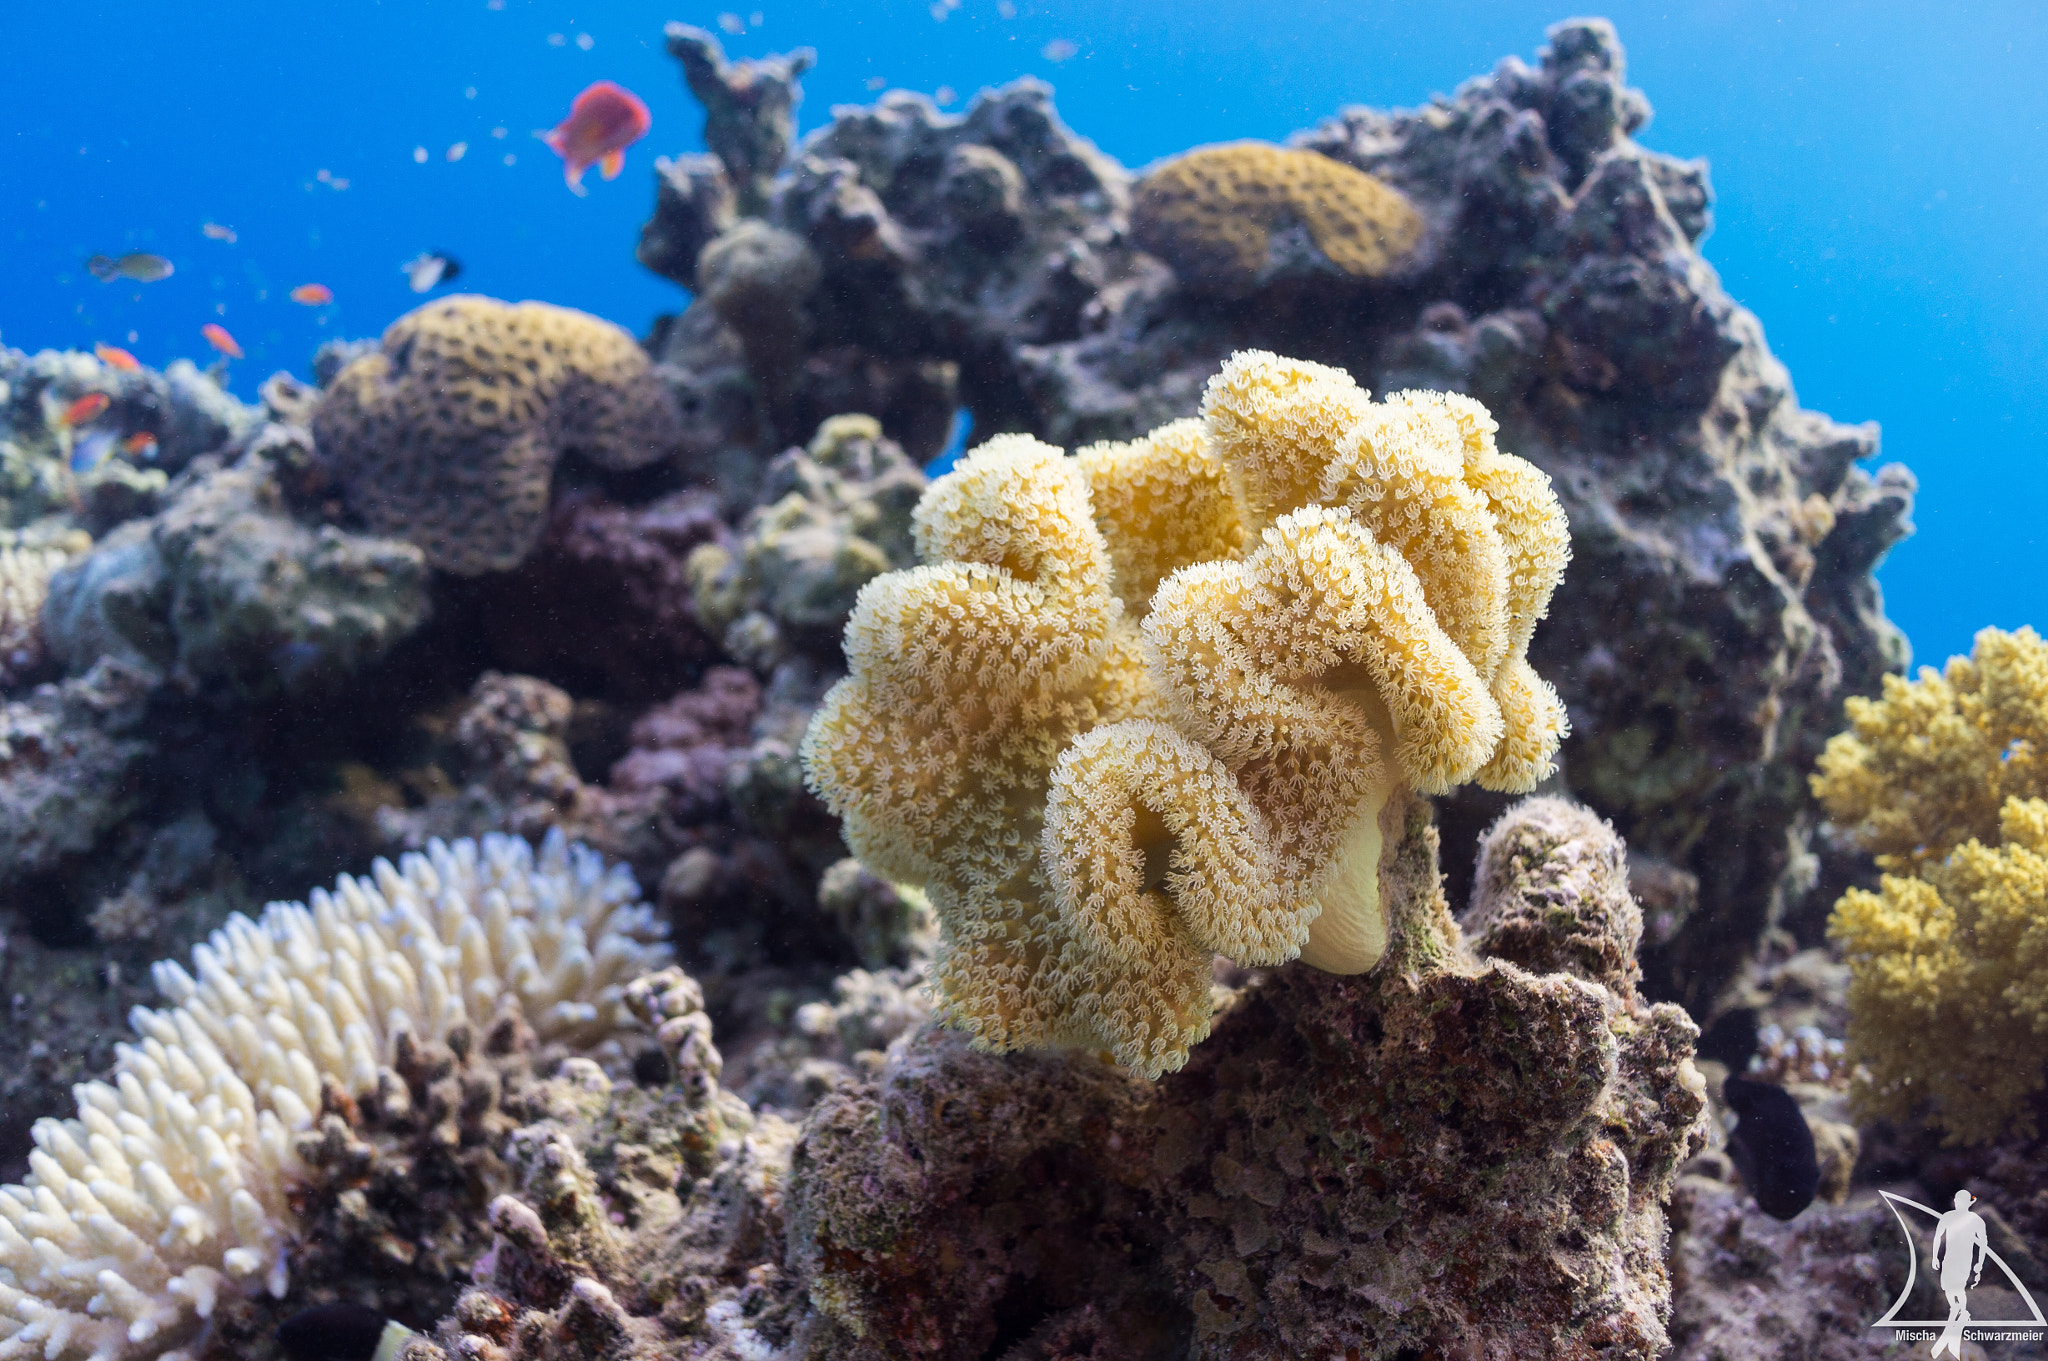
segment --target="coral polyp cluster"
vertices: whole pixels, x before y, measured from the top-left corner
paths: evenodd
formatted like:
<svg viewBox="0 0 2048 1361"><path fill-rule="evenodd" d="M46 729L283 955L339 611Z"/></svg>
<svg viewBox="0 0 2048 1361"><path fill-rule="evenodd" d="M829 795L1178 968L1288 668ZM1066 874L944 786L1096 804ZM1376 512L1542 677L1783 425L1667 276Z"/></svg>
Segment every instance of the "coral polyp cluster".
<svg viewBox="0 0 2048 1361"><path fill-rule="evenodd" d="M1524 792L1542 777L1565 727L1562 704L1529 667L1524 652L1569 554L1565 523L1542 473L1497 449L1484 407L1467 398L1405 393L1377 405L1340 370L1246 351L1211 381L1200 422L1178 422L1134 443L1092 446L1077 459L1022 435L991 439L925 494L914 521L922 567L884 575L864 589L847 628L848 677L828 695L805 740L810 780L844 819L849 844L877 871L927 886L947 932L935 972L948 1017L996 1049L1049 1044L1101 1048L1150 1077L1177 1067L1208 1030L1211 958L1267 965L1297 958L1339 973L1370 969L1387 947L1377 885L1381 807L1401 787L1437 793L1467 781Z"/></svg>
<svg viewBox="0 0 2048 1361"><path fill-rule="evenodd" d="M293 1187L311 1176L295 1142L325 1110L405 1100L398 1072L423 1045L444 1043L466 1052L509 1016L567 1052L616 1057L616 1036L633 1026L626 985L668 957L661 933L628 874L556 835L536 855L524 841L503 837L441 845L313 894L310 904L273 903L257 921L235 916L195 951L192 971L167 960L154 973L171 1006L133 1012L137 1042L120 1047L112 1081L80 1084L76 1119L37 1121L27 1182L0 1192L0 1361L188 1357L183 1345L230 1291L284 1293L297 1223Z"/></svg>

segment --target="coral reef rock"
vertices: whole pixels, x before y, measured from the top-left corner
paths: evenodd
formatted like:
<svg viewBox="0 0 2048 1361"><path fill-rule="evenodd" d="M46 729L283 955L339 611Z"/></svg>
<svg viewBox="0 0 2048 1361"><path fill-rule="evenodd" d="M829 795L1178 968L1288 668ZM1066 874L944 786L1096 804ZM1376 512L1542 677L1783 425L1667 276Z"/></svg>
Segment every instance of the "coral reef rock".
<svg viewBox="0 0 2048 1361"><path fill-rule="evenodd" d="M49 516L74 521L96 535L123 519L152 511L170 476L201 454L217 452L247 436L262 419L259 410L241 403L188 360L176 360L163 372L143 367L122 370L86 353L47 351L31 356L0 346L0 529L19 528ZM108 398L107 407L86 426L73 429L60 416L78 399L96 394Z"/></svg>
<svg viewBox="0 0 2048 1361"><path fill-rule="evenodd" d="M1877 432L1802 410L1756 319L1730 299L1699 250L1712 202L1704 164L1651 152L1632 137L1650 118L1610 24L1583 19L1556 26L1538 64L1512 58L1427 108L1387 113L1358 107L1294 137L1286 151L1367 175L1411 206L1423 239L1395 280L1333 268L1303 227L1273 230L1244 296L1222 299L1141 246L1130 174L1058 121L1046 86L1027 80L980 94L957 116L907 92L844 109L798 144L729 233L753 218L804 241L823 273L802 299L804 353L759 373L743 340L706 299L658 329L655 349L701 425L692 439L740 468L803 436L827 410L867 410L916 459L931 457L959 405L983 432L1026 432L1063 447L1130 438L1196 412L1207 378L1232 351L1255 346L1342 368L1375 389L1434 388L1478 397L1500 424L1499 444L1550 474L1571 523L1576 562L1530 658L1557 685L1573 719L1562 762L1565 790L1611 820L1643 857L1698 882L1685 916L1660 912L1644 956L1646 988L1705 1009L1775 919L1818 936L1819 913L1805 911L1814 808L1797 775L1839 723L1839 703L1905 663L1906 643L1883 616L1872 568L1906 532L1915 483L1902 467L1864 472ZM715 244L708 217L667 195L648 233ZM1474 837L1502 804L1468 792L1447 805L1447 831ZM779 396L793 367L797 396Z"/></svg>
<svg viewBox="0 0 2048 1361"><path fill-rule="evenodd" d="M859 590L878 575L914 564L910 517L928 480L870 416L843 416L824 421L806 448L789 450L767 465L759 507L749 515L737 546L707 545L693 553L689 565L698 617L722 632L726 651L767 673L793 650L805 651L826 664L836 663L840 636Z"/></svg>
<svg viewBox="0 0 2048 1361"><path fill-rule="evenodd" d="M845 854L832 821L800 781L793 744L809 709L764 694L759 681L740 667L712 667L698 685L644 711L627 729L627 748L600 782L580 772L569 743L578 705L567 691L534 677L485 672L457 706L422 723L433 733L430 764L397 772L398 782L423 795L412 803L378 778L367 816L375 841L388 848L418 850L434 838L475 835L495 826L538 838L554 828L628 864L659 889L660 902L693 960L754 962L769 954L850 962L854 945L818 911L818 876Z"/></svg>
<svg viewBox="0 0 2048 1361"><path fill-rule="evenodd" d="M808 1283L803 1355L824 1357L1135 1356L1662 1355L1669 1304L1663 1211L1679 1161L1699 1146L1705 1087L1690 1061L1693 1027L1677 1008L1564 973L1541 974L1467 953L1436 884L1435 834L1425 809L1410 800L1390 810L1381 888L1395 911L1394 940L1379 971L1349 978L1289 967L1224 998L1214 1034L1184 1069L1148 1086L1087 1055L981 1055L946 1031L928 1029L894 1051L875 1082L830 1091L809 1117L790 1172L788 1271ZM1527 851L1525 871L1478 905L1481 920L1549 920L1566 942L1628 927L1605 907L1620 845L1595 819L1584 820L1585 850L1510 816L1492 839L1551 845L1564 864ZM1054 1339L1091 1339L1096 1350L1059 1351Z"/></svg>
<svg viewBox="0 0 2048 1361"><path fill-rule="evenodd" d="M671 455L682 439L679 415L667 390L654 378L646 355L628 334L608 322L566 308L464 295L435 300L392 323L378 351L355 359L333 377L311 419L321 458L344 489L350 506L377 531L416 542L434 567L463 576L508 569L523 561L544 533L556 460L571 450L605 469L632 469Z"/></svg>
<svg viewBox="0 0 2048 1361"><path fill-rule="evenodd" d="M124 524L52 579L43 626L52 652L75 674L104 655L156 670L187 689L225 692L247 702L332 688L376 660L422 623L428 614L426 562L411 543L298 521L286 507L275 465L253 454L227 469L200 460L172 485L165 508L148 518Z"/></svg>
<svg viewBox="0 0 2048 1361"><path fill-rule="evenodd" d="M27 697L0 703L0 888L18 891L30 876L56 870L67 857L83 856L130 811L136 798L135 771L150 749L140 723L156 679L152 672L104 658L79 677L40 687Z"/></svg>
<svg viewBox="0 0 2048 1361"><path fill-rule="evenodd" d="M404 1354L411 1361L647 1361L682 1356L740 1361L769 1356L797 1304L772 1263L782 1241L782 1200L796 1127L773 1113L756 1115L718 1083L722 1065L694 981L674 969L642 980L633 991L640 1008L659 1029L666 1071L659 1087L589 1086L587 1100L513 1132L506 1147L515 1185L488 1206L489 1249L477 1263L474 1288L462 1295L432 1341L416 1339Z"/></svg>
<svg viewBox="0 0 2048 1361"><path fill-rule="evenodd" d="M474 607L496 668L548 677L584 695L597 694L617 702L646 702L664 699L699 676L716 655L716 630L705 625L693 598L689 559L701 546L730 544L732 536L720 518L719 499L706 490L676 491L644 504L621 505L580 488L556 497L541 543L516 570L477 581L471 593L450 593L452 608Z"/></svg>

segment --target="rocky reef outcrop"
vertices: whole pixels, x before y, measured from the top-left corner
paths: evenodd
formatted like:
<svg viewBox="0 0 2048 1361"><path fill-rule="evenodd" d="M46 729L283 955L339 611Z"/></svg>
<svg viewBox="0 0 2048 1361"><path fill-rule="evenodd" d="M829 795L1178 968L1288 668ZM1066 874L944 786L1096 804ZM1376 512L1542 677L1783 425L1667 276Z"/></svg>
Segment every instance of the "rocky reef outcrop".
<svg viewBox="0 0 2048 1361"><path fill-rule="evenodd" d="M1131 1357L1251 1355L1662 1355L1669 1304L1663 1209L1679 1161L1699 1146L1705 1090L1689 1059L1693 1030L1675 1006L1645 1004L1626 980L1595 968L1539 973L1485 956L1493 920L1549 920L1566 943L1631 929L1610 910L1625 860L1613 832L1580 811L1517 810L1491 835L1517 862L1475 906L1468 940L1442 898L1428 809L1412 801L1391 812L1383 886L1397 922L1389 969L1349 980L1295 966L1218 989L1216 1033L1185 1070L1148 1084L1089 1054L979 1054L957 1033L929 1026L897 1040L871 1072L827 1090L799 1127L723 1094L702 1017L663 1025L669 1082L616 1091L600 1113L518 1132L529 1188L491 1207L494 1246L430 1349L481 1357ZM696 990L675 972L647 991Z"/></svg>
<svg viewBox="0 0 2048 1361"><path fill-rule="evenodd" d="M1644 963L1651 992L1707 1005L1767 925L1782 920L1818 942L1822 915L1809 904L1815 812L1799 775L1838 724L1840 700L1905 663L1905 642L1883 617L1871 570L1908 528L1914 480L1902 467L1866 472L1877 432L1802 410L1756 319L1729 298L1700 252L1712 202L1705 165L1652 152L1634 140L1651 107L1626 81L1621 44L1603 20L1560 24L1536 65L1511 58L1446 99L1412 111L1348 110L1291 143L1369 175L1420 215L1414 266L1379 276L1314 266L1264 269L1245 296L1224 300L1144 249L1132 226L1133 175L1058 121L1047 86L1026 80L982 94L957 116L907 92L845 110L795 146L752 209L708 193L664 192L644 241L703 240L702 258L717 258L740 233L784 243L746 256L784 289L775 326L803 343L764 368L749 319L704 295L656 332L655 345L707 448L771 450L805 436L827 410L865 410L916 458L934 453L956 406L971 411L977 432L1025 431L1062 446L1129 437L1195 411L1205 378L1233 350L1257 345L1344 368L1378 391L1430 386L1478 396L1500 421L1500 444L1550 473L1573 527L1574 565L1530 654L1572 712L1562 786L1614 820L1682 912L1655 912ZM1446 807L1446 833L1469 839L1502 804L1473 794ZM805 63L732 66L786 89ZM672 248L649 259L675 278L697 282ZM720 171L732 183L761 174L752 162ZM1282 221L1273 239L1308 230Z"/></svg>

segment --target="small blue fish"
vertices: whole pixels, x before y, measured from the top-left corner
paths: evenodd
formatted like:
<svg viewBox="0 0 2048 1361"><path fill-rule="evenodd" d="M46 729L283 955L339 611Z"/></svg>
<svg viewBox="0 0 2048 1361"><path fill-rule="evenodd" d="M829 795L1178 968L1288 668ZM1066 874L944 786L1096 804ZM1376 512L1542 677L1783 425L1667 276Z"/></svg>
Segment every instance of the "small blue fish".
<svg viewBox="0 0 2048 1361"><path fill-rule="evenodd" d="M80 475L89 474L98 468L114 450L119 439L115 432L104 430L95 430L76 440L73 446L69 462L70 472Z"/></svg>
<svg viewBox="0 0 2048 1361"><path fill-rule="evenodd" d="M1819 1168L1813 1136L1796 1099L1777 1085L1732 1075L1723 1082L1723 1100L1739 1116L1737 1127L1729 1136L1729 1154L1760 1208L1775 1218L1790 1221L1811 1204L1819 1185Z"/></svg>

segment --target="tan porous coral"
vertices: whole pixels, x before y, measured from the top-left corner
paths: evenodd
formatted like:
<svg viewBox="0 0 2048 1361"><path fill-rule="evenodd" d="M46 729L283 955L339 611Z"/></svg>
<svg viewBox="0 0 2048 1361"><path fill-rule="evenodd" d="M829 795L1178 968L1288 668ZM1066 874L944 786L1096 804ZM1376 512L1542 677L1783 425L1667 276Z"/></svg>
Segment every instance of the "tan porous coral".
<svg viewBox="0 0 2048 1361"><path fill-rule="evenodd" d="M1316 152L1252 142L1200 148L1155 167L1138 184L1132 204L1132 230L1138 246L1167 260L1190 288L1227 294L1244 292L1267 270L1275 233L1298 223L1329 263L1345 274L1373 279L1391 272L1413 252L1423 235L1423 218L1402 194L1371 175Z"/></svg>
<svg viewBox="0 0 2048 1361"><path fill-rule="evenodd" d="M878 873L926 887L946 931L934 972L946 1016L995 1049L1050 1044L1101 1048L1148 1076L1178 1067L1209 1028L1211 957L1268 965L1298 957L1336 973L1370 969L1387 944L1379 903L1380 811L1400 788L1436 792L1475 779L1491 788L1526 792L1543 776L1564 729L1563 708L1523 655L1569 552L1564 521L1542 473L1494 448L1491 420L1469 399L1407 393L1376 405L1340 371L1248 351L1212 379L1201 422L1179 422L1131 444L1094 446L1076 460L1025 436L997 436L930 489L914 517L921 567L887 574L865 587L846 631L849 676L829 693L804 743L811 782L842 817L849 846Z"/></svg>
<svg viewBox="0 0 2048 1361"><path fill-rule="evenodd" d="M138 1041L121 1047L112 1080L78 1086L78 1117L37 1121L27 1182L0 1191L0 1361L185 1359L185 1347L222 1299L236 1292L284 1293L298 1226L293 1187L310 1175L298 1141L328 1105L399 1101L409 1055L425 1044L466 1045L509 1015L559 1050L619 1060L615 1038L636 1024L625 997L629 982L667 959L660 929L628 874L556 835L536 854L525 842L497 836L442 845L312 895L310 904L273 903L257 921L237 916L194 951L193 969L160 962L154 978L170 1005L131 1014Z"/></svg>
<svg viewBox="0 0 2048 1361"><path fill-rule="evenodd" d="M337 375L312 416L320 456L346 491L349 503L377 532L412 540L439 569L465 575L512 568L535 546L544 528L553 471L559 456L572 450L602 467L629 470L669 454L681 441L681 415L637 342L618 326L583 313L536 302L509 304L478 296L455 296L435 301L400 318L386 331L379 350L356 359Z"/></svg>
<svg viewBox="0 0 2048 1361"><path fill-rule="evenodd" d="M40 616L52 576L90 546L90 539L82 533L71 534L63 544L9 544L7 535L0 534L0 686L34 669L43 659L45 648L41 630Z"/></svg>

